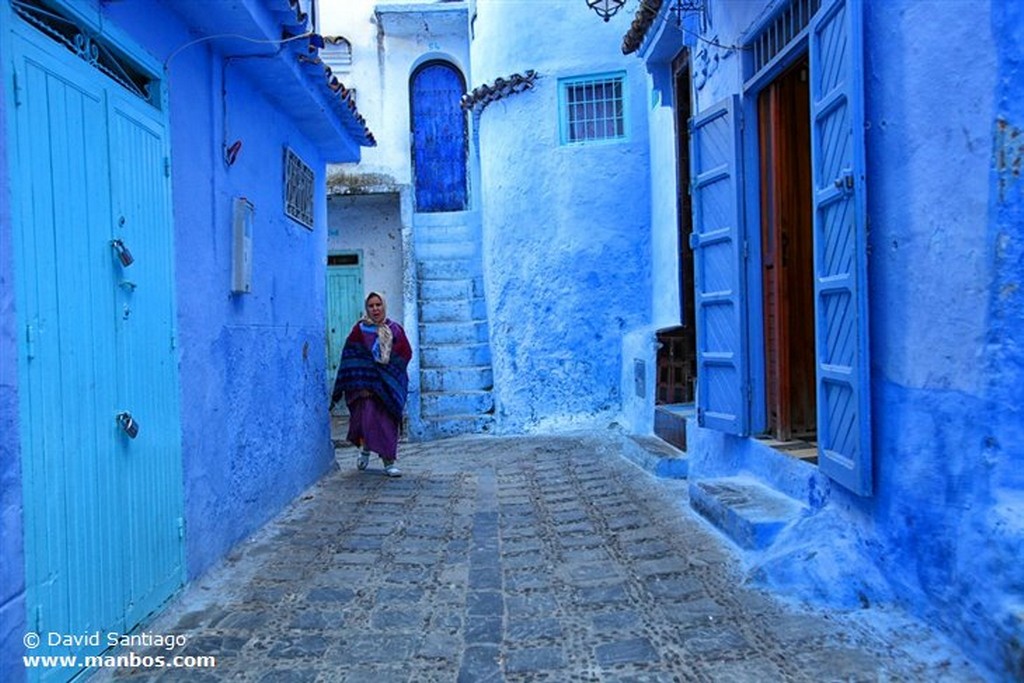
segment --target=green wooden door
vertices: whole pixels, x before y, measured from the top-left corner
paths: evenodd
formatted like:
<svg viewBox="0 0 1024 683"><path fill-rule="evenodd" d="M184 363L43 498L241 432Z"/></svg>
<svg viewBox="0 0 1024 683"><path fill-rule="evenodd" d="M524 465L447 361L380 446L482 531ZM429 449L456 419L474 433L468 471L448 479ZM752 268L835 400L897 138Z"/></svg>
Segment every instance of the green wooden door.
<svg viewBox="0 0 1024 683"><path fill-rule="evenodd" d="M327 290L328 316L327 321L328 385L333 386L344 343L351 328L363 313L363 271L360 253L348 253L333 254L328 257L327 280Z"/></svg>

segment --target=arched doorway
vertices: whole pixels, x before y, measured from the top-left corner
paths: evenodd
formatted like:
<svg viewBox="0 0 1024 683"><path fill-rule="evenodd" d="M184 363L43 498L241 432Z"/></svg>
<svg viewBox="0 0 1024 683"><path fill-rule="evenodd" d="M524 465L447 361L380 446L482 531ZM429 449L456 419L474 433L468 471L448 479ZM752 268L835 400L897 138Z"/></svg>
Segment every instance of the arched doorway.
<svg viewBox="0 0 1024 683"><path fill-rule="evenodd" d="M431 61L420 66L413 72L410 82L410 95L412 142L412 157L416 212L426 213L465 210L468 204L467 181L468 133L466 113L460 108L460 99L465 92L465 82L461 73L452 64L442 61Z"/></svg>

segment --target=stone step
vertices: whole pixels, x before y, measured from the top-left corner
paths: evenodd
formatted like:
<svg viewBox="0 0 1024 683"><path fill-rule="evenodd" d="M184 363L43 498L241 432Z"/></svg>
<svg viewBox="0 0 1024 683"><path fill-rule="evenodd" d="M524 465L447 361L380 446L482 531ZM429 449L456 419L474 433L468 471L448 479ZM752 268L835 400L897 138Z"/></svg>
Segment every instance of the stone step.
<svg viewBox="0 0 1024 683"><path fill-rule="evenodd" d="M473 299L428 301L421 304L420 309L420 319L422 323L445 322L470 322L487 318L486 302L478 297Z"/></svg>
<svg viewBox="0 0 1024 683"><path fill-rule="evenodd" d="M491 368L486 366L479 367L453 367L441 369L421 369L421 390L426 392L490 390L493 386L493 373Z"/></svg>
<svg viewBox="0 0 1024 683"><path fill-rule="evenodd" d="M659 438L685 452L687 445L686 437L687 433L687 418L694 415L694 409L691 403L684 405L667 405L655 407L654 432Z"/></svg>
<svg viewBox="0 0 1024 683"><path fill-rule="evenodd" d="M489 415L467 415L424 419L424 427L428 438L437 439L467 434L476 434L489 433L494 427L494 416Z"/></svg>
<svg viewBox="0 0 1024 683"><path fill-rule="evenodd" d="M758 480L748 476L735 476L691 482L689 487L691 507L718 528L737 545L746 549L762 550L770 545L784 528L809 512L808 508L796 500L767 487Z"/></svg>
<svg viewBox="0 0 1024 683"><path fill-rule="evenodd" d="M655 436L646 436L630 435L624 440L623 455L633 463L657 477L675 479L687 479L689 462L685 453L659 438Z"/></svg>
<svg viewBox="0 0 1024 683"><path fill-rule="evenodd" d="M416 254L419 259L426 260L465 259L479 256L480 252L479 242L473 241L458 241L444 242L437 241L416 244Z"/></svg>
<svg viewBox="0 0 1024 683"><path fill-rule="evenodd" d="M458 367L491 366L491 353L489 343L475 343L473 344L445 344L433 346L421 346L419 350L420 354L420 369Z"/></svg>
<svg viewBox="0 0 1024 683"><path fill-rule="evenodd" d="M482 265L480 259L470 258L450 258L446 259L432 259L420 260L418 264L418 272L420 280L444 280L473 278L482 275Z"/></svg>
<svg viewBox="0 0 1024 683"><path fill-rule="evenodd" d="M488 324L482 320L468 322L436 322L423 324L419 326L420 333L419 337L421 345L462 344L477 344L489 341Z"/></svg>
<svg viewBox="0 0 1024 683"><path fill-rule="evenodd" d="M443 301L469 299L482 296L482 281L478 290L476 281L470 277L465 279L439 280L421 280L419 287L419 300L421 304L434 301Z"/></svg>
<svg viewBox="0 0 1024 683"><path fill-rule="evenodd" d="M478 243L480 235L478 227L467 222L454 223L456 224L437 225L421 224L416 226L415 232L417 247L432 243Z"/></svg>
<svg viewBox="0 0 1024 683"><path fill-rule="evenodd" d="M494 407L493 398L490 391L479 391L445 392L421 392L421 414L426 418L455 417L469 415L475 416L490 413Z"/></svg>

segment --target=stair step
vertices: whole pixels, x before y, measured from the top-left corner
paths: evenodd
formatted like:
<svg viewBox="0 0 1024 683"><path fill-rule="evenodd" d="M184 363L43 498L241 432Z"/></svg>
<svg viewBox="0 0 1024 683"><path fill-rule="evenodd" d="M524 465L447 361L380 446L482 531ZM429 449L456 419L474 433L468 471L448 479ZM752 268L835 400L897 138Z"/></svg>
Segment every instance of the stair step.
<svg viewBox="0 0 1024 683"><path fill-rule="evenodd" d="M462 368L455 367L443 369L421 369L421 390L429 392L490 390L493 385L493 373L491 368L486 366Z"/></svg>
<svg viewBox="0 0 1024 683"><path fill-rule="evenodd" d="M420 311L420 319L423 323L442 322L471 322L475 320L482 320L486 318L486 302L482 299L464 299L460 300L447 300L427 301L421 304Z"/></svg>
<svg viewBox="0 0 1024 683"><path fill-rule="evenodd" d="M480 259L468 258L450 258L448 259L434 259L420 260L418 271L420 280L444 280L472 278L481 274L482 270Z"/></svg>
<svg viewBox="0 0 1024 683"><path fill-rule="evenodd" d="M474 290L474 280L470 278L448 280L421 280L419 290L419 300L422 306L425 302L469 299L479 295Z"/></svg>
<svg viewBox="0 0 1024 683"><path fill-rule="evenodd" d="M474 243L479 242L479 231L478 227L467 222L460 222L455 224L437 225L420 224L416 226L415 234L418 247L430 243L445 242L449 243L466 242Z"/></svg>
<svg viewBox="0 0 1024 683"><path fill-rule="evenodd" d="M484 415L494 410L493 397L489 391L479 390L481 391L441 392L421 392L421 414L426 418L432 418L451 417L467 415Z"/></svg>
<svg viewBox="0 0 1024 683"><path fill-rule="evenodd" d="M689 487L691 507L717 527L736 544L743 548L760 550L769 546L786 526L804 516L808 511L806 507L796 500L771 489L752 477L737 476L691 482Z"/></svg>
<svg viewBox="0 0 1024 683"><path fill-rule="evenodd" d="M478 434L490 432L494 427L494 416L489 415L465 415L436 418L424 418L424 426L429 438L442 438L467 434Z"/></svg>
<svg viewBox="0 0 1024 683"><path fill-rule="evenodd" d="M490 346L486 343L474 343L472 344L445 344L433 346L421 346L419 350L420 354L420 369L458 367L490 366L491 362Z"/></svg>
<svg viewBox="0 0 1024 683"><path fill-rule="evenodd" d="M680 406L659 406L655 407L654 433L663 440L681 450L685 452L687 445L686 436L687 418L695 414L692 405Z"/></svg>
<svg viewBox="0 0 1024 683"><path fill-rule="evenodd" d="M416 256L423 260L448 259L464 259L479 256L480 250L479 241L431 241L418 243L416 247Z"/></svg>
<svg viewBox="0 0 1024 683"><path fill-rule="evenodd" d="M686 454L658 437L630 435L624 442L623 455L629 460L638 466L654 475L662 478L679 479L685 479L688 475L689 462Z"/></svg>
<svg viewBox="0 0 1024 683"><path fill-rule="evenodd" d="M477 344L489 341L488 325L485 321L479 320L470 322L436 322L424 324L420 324L420 344L425 345L458 344Z"/></svg>

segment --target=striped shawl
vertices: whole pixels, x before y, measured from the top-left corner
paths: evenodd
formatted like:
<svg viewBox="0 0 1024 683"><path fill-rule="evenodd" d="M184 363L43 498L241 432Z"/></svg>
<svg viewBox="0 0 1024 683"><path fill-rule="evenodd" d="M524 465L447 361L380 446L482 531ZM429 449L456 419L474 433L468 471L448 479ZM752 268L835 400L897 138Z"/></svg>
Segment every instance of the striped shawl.
<svg viewBox="0 0 1024 683"><path fill-rule="evenodd" d="M407 397L408 387L407 367L412 355L412 351L405 333L398 324L387 321L393 333L393 346L390 361L386 364L375 362L371 349L366 346L359 323L355 325L344 346L332 394L332 405L345 397L348 403L357 391L364 390L370 392L396 421L400 423Z"/></svg>

